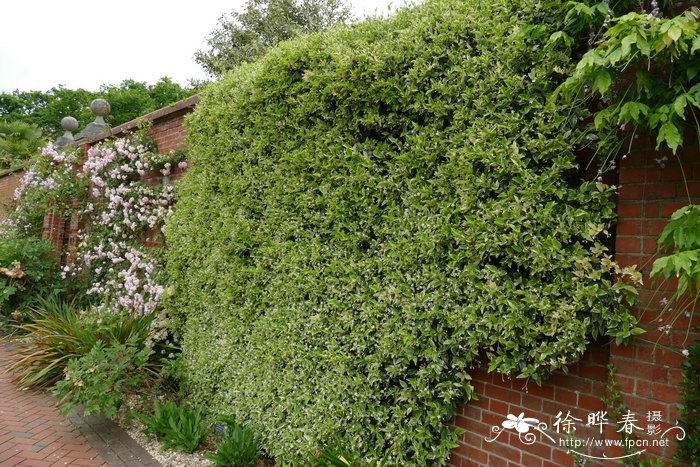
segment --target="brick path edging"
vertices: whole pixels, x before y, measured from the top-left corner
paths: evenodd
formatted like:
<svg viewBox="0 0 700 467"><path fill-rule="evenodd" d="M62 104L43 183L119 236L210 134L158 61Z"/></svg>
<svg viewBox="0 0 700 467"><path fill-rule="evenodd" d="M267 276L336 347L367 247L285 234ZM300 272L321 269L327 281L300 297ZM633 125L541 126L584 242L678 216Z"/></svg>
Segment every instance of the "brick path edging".
<svg viewBox="0 0 700 467"><path fill-rule="evenodd" d="M31 390L19 390L12 379L12 375L5 372L11 361L11 344L0 342L0 467L30 466L35 467L64 466L89 466L130 467L137 466L156 467L160 465L150 454L133 440L118 426L106 418L94 415L84 418L79 414L75 414L66 419L60 415L55 399L45 391Z"/></svg>
<svg viewBox="0 0 700 467"><path fill-rule="evenodd" d="M158 467L162 465L155 459L140 445L134 440L120 427L111 420L107 418L93 414L85 418L80 414L76 413L69 417L70 422L78 429L87 440L89 444L97 450L109 467L130 467L135 466Z"/></svg>

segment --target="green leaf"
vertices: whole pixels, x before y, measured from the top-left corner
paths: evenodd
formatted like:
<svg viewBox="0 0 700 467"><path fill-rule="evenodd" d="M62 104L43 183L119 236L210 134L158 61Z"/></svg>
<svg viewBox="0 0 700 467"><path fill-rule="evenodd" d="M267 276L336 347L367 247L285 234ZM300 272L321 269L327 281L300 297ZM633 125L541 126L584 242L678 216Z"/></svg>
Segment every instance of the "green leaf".
<svg viewBox="0 0 700 467"><path fill-rule="evenodd" d="M627 102L622 106L620 111L618 123L624 123L632 121L639 123L640 121L640 115L647 116L650 110L648 105L638 102Z"/></svg>
<svg viewBox="0 0 700 467"><path fill-rule="evenodd" d="M687 94L680 94L675 100L673 105L676 113L679 116L683 119L685 119L685 109L687 102Z"/></svg>
<svg viewBox="0 0 700 467"><path fill-rule="evenodd" d="M636 42L637 47L641 53L645 56L650 56L651 52L651 46L647 40L645 38L639 37Z"/></svg>
<svg viewBox="0 0 700 467"><path fill-rule="evenodd" d="M621 42L621 53L625 58L629 56L631 52L631 46L637 42L637 34L631 34L624 37Z"/></svg>
<svg viewBox="0 0 700 467"><path fill-rule="evenodd" d="M622 50L618 48L615 49L614 49L608 54L607 58L608 62L612 65L614 65L618 62L619 62L623 55Z"/></svg>
<svg viewBox="0 0 700 467"><path fill-rule="evenodd" d="M692 205L688 205L680 208L673 212L671 216L671 220L674 221L678 220L686 216L693 207Z"/></svg>
<svg viewBox="0 0 700 467"><path fill-rule="evenodd" d="M667 36L674 42L675 42L680 38L682 34L682 30L680 26L676 24L673 24L669 29L667 33Z"/></svg>
<svg viewBox="0 0 700 467"><path fill-rule="evenodd" d="M610 73L604 69L600 69L597 73L595 80L593 84L593 89L597 91L603 96L609 89L612 81Z"/></svg>
<svg viewBox="0 0 700 467"><path fill-rule="evenodd" d="M674 123L670 122L666 122L662 124L657 137L657 144L656 149L660 148L662 143L664 143L672 150L674 154L682 143L682 138L679 131L678 127Z"/></svg>
<svg viewBox="0 0 700 467"><path fill-rule="evenodd" d="M648 95L652 92L653 88L652 82L648 72L642 70L638 70L635 74L636 82L636 86L641 95L642 92Z"/></svg>
<svg viewBox="0 0 700 467"><path fill-rule="evenodd" d="M563 31L558 31L552 34L551 34L548 40L548 44L556 44L561 43L566 46L570 46L574 44L574 39L570 35Z"/></svg>
<svg viewBox="0 0 700 467"><path fill-rule="evenodd" d="M694 100L694 102L699 103L700 103L700 82L692 87L688 90L688 95L692 96Z"/></svg>
<svg viewBox="0 0 700 467"><path fill-rule="evenodd" d="M602 128L608 125L610 121L614 115L614 108L609 107L600 111L595 115L594 122L595 127L598 129Z"/></svg>

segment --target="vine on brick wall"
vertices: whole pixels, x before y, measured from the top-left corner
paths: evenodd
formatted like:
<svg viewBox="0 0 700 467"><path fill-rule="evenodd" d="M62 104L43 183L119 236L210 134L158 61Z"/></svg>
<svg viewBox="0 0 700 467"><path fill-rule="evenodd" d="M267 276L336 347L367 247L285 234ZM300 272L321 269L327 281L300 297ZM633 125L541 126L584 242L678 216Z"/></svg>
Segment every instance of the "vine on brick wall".
<svg viewBox="0 0 700 467"><path fill-rule="evenodd" d="M630 148L636 133L646 129L656 135L656 149L669 148L675 156L690 131L694 130L700 142L700 120L697 113L700 108L700 9L693 7L679 15L664 16L663 5L653 0L635 5L637 10L629 11L629 6L614 11L599 2L569 2L570 14L581 22L581 30L589 28L593 48L581 58L574 73L556 92L573 102L582 99L585 103L595 96L599 103L594 122L595 127L608 135L607 140L618 140L615 129L628 130ZM688 192L688 205L674 212L658 240L659 252L668 254L655 261L651 273L652 280L677 278L678 284L671 300L663 299L661 305L673 314L659 330L668 333L682 313L691 321L700 291L700 206L693 205ZM688 436L680 444L678 455L688 460L700 454L696 408L698 399L698 342L680 351L687 357L683 365L684 383L681 417ZM579 14L586 9L607 9L606 18L602 24L593 20L594 15ZM605 154L605 160L614 160L617 156L626 157L623 151ZM674 2L665 2L669 10Z"/></svg>
<svg viewBox="0 0 700 467"><path fill-rule="evenodd" d="M150 236L158 234L163 223L172 210L173 188L170 184L161 184L160 179L167 179L176 164L185 164L182 153L158 154L149 140L139 134L104 142L90 148L84 161L76 149L59 150L51 144L46 146L27 171L15 194L17 206L5 227L26 233L37 230L37 212L44 216L47 206L66 217L76 216L83 225L72 261L63 269L63 277L87 282L87 295L95 297L99 308L116 312L123 311L138 315L150 313L157 308L163 289L162 281L159 277L161 248L144 246L144 242Z"/></svg>
<svg viewBox="0 0 700 467"><path fill-rule="evenodd" d="M79 200L84 199L85 187L84 180L80 177L78 168L81 156L77 149L58 149L50 142L34 157L21 179L13 195L14 208L2 224L2 228L14 235L37 237L41 236L44 217L51 210L59 215L67 217L71 216L76 205L71 200L75 200L79 204Z"/></svg>
<svg viewBox="0 0 700 467"><path fill-rule="evenodd" d="M594 34L594 47L580 59L573 74L557 91L555 97L561 93L570 100L599 98L601 105L595 115L595 126L601 130L610 130L630 125L635 132L645 128L656 134L657 149L667 146L675 153L682 144L684 131L689 121L699 130L697 112L700 107L700 10L694 7L679 15L669 18L663 17L657 2L653 1L650 13L620 10L620 16L609 17L616 12L609 10L607 19ZM593 28L596 23L590 22L589 27Z"/></svg>
<svg viewBox="0 0 700 467"><path fill-rule="evenodd" d="M677 278L678 285L671 300L665 304L665 309L671 309L671 303L675 309L669 322L673 323L682 312L690 318L700 296L700 206L694 205L681 208L672 215L671 220L663 230L658 241L660 250L670 253L656 260L651 273L652 278ZM679 444L677 455L681 460L700 459L700 426L698 408L700 404L700 341L696 341L681 351L685 357L682 367L683 379L681 393L683 400L679 411L682 425L686 431L686 437Z"/></svg>
<svg viewBox="0 0 700 467"><path fill-rule="evenodd" d="M121 138L91 147L88 151L81 175L89 183L89 199L81 213L81 218L86 220L85 230L81 233L75 261L64 269L64 276L87 273L90 285L86 293L99 297L100 307L113 311L125 310L137 314L150 313L157 308L164 287L158 277L160 248L144 246L147 233L157 233L172 210L173 186L169 184L152 183L142 180L145 175L154 173L167 177L181 154L159 154L155 152L152 143L141 137Z"/></svg>

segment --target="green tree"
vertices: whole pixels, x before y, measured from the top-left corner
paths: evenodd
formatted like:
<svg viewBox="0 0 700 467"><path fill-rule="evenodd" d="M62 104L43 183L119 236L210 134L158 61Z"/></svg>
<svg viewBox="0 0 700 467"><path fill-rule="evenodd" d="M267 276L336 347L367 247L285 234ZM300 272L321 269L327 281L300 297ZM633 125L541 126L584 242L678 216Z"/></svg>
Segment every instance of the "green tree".
<svg viewBox="0 0 700 467"><path fill-rule="evenodd" d="M193 90L189 88L184 88L167 77L163 77L154 85L149 85L144 82L139 82L129 79L124 81L118 86L101 86L99 95L111 104L111 113L108 120L110 124L117 125L137 118L147 113L158 109L183 99L193 94Z"/></svg>
<svg viewBox="0 0 700 467"><path fill-rule="evenodd" d="M232 11L230 18L224 15L220 18L218 26L207 39L209 50L196 52L195 59L210 75L219 76L243 63L255 60L265 54L267 50L282 41L290 39L299 34L306 34L318 31L334 25L347 22L351 18L349 7L340 0L248 0L243 12Z"/></svg>
<svg viewBox="0 0 700 467"><path fill-rule="evenodd" d="M17 91L0 94L0 117L8 121L18 121L37 125L45 134L52 138L61 134L60 121L65 116L70 115L78 119L82 124L89 122L91 116L88 106L91 100L97 96L95 93L81 89L74 90L59 86L46 91Z"/></svg>
<svg viewBox="0 0 700 467"><path fill-rule="evenodd" d="M78 119L82 128L93 119L88 107L91 101L99 96L111 103L111 113L107 120L113 127L152 111L183 99L197 92L192 88L180 86L167 77L163 77L153 85L132 80L124 80L120 85L101 85L99 93L81 89L69 89L62 86L55 87L47 91L18 91L0 94L0 118L9 122L18 121L36 125L43 130L44 134L53 139L61 134L60 122L63 117L70 115Z"/></svg>
<svg viewBox="0 0 700 467"><path fill-rule="evenodd" d="M173 82L169 77L163 77L154 85L150 86L149 91L150 96L153 102L154 110L161 108L186 98L194 94L196 90L193 85L192 87L184 88L178 84Z"/></svg>

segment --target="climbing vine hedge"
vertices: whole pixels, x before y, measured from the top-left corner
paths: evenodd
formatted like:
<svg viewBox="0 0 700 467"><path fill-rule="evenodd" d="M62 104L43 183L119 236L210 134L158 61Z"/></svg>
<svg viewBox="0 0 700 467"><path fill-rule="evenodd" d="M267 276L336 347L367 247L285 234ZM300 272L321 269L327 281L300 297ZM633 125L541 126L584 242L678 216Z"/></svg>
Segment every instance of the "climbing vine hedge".
<svg viewBox="0 0 700 467"><path fill-rule="evenodd" d="M638 331L622 303L627 285L609 279L616 268L604 246L614 209L611 186L581 179L573 152L597 140L593 130L578 125L586 111L546 102L572 66L568 47L548 40L557 27L558 5L525 0L431 1L386 21L372 21L285 43L258 62L242 67L208 88L188 123L191 168L180 184L176 211L166 225L170 287L165 293L168 310L179 327L192 397L215 412L230 414L263 436L265 449L283 463L299 464L320 445L335 444L390 465L442 464L458 436L446 424L457 406L475 396L468 371L480 365L506 375L538 381L580 357L593 337L608 335L620 342Z"/></svg>

